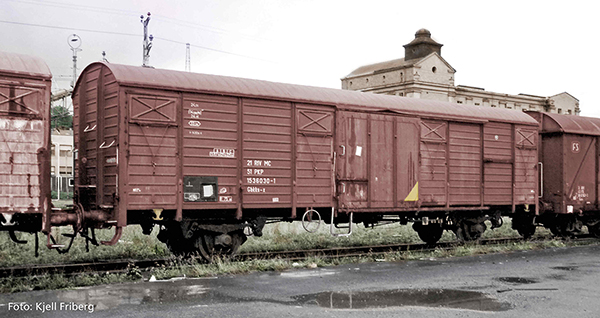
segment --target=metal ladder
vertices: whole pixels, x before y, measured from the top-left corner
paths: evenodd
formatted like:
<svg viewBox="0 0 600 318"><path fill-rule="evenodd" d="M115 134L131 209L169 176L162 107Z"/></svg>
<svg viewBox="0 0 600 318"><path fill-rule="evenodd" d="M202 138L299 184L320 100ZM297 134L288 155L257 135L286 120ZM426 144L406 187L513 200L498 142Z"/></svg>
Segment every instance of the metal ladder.
<svg viewBox="0 0 600 318"><path fill-rule="evenodd" d="M338 225L334 223L334 219L335 209L336 208L332 207L331 216L330 230L330 234L335 237L346 237L351 235L352 233L353 212L350 212L349 217L349 222L347 226L338 226ZM340 229L348 229L348 233L335 233L334 227Z"/></svg>

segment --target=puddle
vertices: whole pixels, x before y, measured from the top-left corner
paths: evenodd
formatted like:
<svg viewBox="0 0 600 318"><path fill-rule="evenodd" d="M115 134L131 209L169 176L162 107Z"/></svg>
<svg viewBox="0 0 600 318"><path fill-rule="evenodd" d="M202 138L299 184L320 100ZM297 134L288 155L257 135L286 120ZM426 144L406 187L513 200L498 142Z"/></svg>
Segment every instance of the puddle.
<svg viewBox="0 0 600 318"><path fill-rule="evenodd" d="M96 311L109 309L119 307L125 305L137 305L204 299L211 297L210 288L200 280L191 280L167 281L159 281L151 283L129 283L129 284L101 286L89 288L81 288L73 290L60 292L57 297L60 302L73 302L79 304L93 304Z"/></svg>
<svg viewBox="0 0 600 318"><path fill-rule="evenodd" d="M337 274L337 272L333 271L323 270L319 270L317 271L299 271L281 272L280 275L281 277L296 278L301 278L318 277L327 276Z"/></svg>
<svg viewBox="0 0 600 318"><path fill-rule="evenodd" d="M548 279L557 280L563 281L568 280L567 276L565 275L554 274L546 276Z"/></svg>
<svg viewBox="0 0 600 318"><path fill-rule="evenodd" d="M482 311L505 311L511 308L510 304L501 302L483 293L471 291L452 290L440 289L421 289L417 290L403 289L397 289L395 290L360 292L324 292L316 294L303 295L295 297L298 301L304 305L316 304L320 307L336 309L358 309L381 308L411 306L422 307L445 308L464 309Z"/></svg>
<svg viewBox="0 0 600 318"><path fill-rule="evenodd" d="M574 271L578 269L578 266L559 266L555 267L551 267L551 269L553 269L565 271Z"/></svg>
<svg viewBox="0 0 600 318"><path fill-rule="evenodd" d="M268 303L294 307L315 306L338 309L361 309L412 306L423 307L463 309L482 311L503 311L511 309L510 304L501 302L494 298L482 292L470 291L435 289L420 289L416 290L404 289L362 292L325 292L296 296L274 295L259 293L230 293L221 291L219 282L212 279L182 279L141 283L132 283L82 288L40 295L35 299L22 300L27 302L68 303L91 305L94 311L113 310L117 308L160 305L170 303L187 308L206 307L217 304L236 303ZM316 273L328 275L336 274L336 271L306 271L305 273ZM312 277L300 275L291 277Z"/></svg>
<svg viewBox="0 0 600 318"><path fill-rule="evenodd" d="M515 285L528 284L532 284L539 283L539 280L533 278L513 277L500 277L495 279L499 281L506 283Z"/></svg>

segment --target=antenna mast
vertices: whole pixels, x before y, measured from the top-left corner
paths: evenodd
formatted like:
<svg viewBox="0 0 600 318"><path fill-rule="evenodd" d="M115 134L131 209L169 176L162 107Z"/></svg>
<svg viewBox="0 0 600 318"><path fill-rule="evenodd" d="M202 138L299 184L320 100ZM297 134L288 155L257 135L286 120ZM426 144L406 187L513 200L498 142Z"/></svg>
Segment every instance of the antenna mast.
<svg viewBox="0 0 600 318"><path fill-rule="evenodd" d="M152 47L152 44L153 36L151 35L148 36L148 24L150 20L150 15L152 14L148 11L146 19L144 21L144 15L140 15L141 22L143 25L144 32L143 51L143 64L142 66L146 67L150 67L149 62L149 53Z"/></svg>
<svg viewBox="0 0 600 318"><path fill-rule="evenodd" d="M191 72L190 52L190 43L186 43L186 60L185 69L187 72Z"/></svg>

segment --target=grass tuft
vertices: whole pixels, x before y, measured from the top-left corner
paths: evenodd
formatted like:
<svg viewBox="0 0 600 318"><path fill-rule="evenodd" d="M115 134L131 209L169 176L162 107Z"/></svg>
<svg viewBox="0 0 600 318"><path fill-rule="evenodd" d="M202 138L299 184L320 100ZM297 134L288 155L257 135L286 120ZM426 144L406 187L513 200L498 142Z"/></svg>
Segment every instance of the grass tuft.
<svg viewBox="0 0 600 318"><path fill-rule="evenodd" d="M231 262L225 259L217 259L211 264L203 264L194 259L184 259L172 256L164 244L156 238L158 231L156 226L150 236L143 235L139 226L130 226L125 229L121 241L115 246L91 246L89 254L85 252L85 243L81 238L76 240L70 254L60 254L41 245L39 258L33 258L33 240L31 235L21 235L21 239L27 238L29 242L24 245L18 245L12 242L6 233L0 233L0 266L12 266L26 264L88 262L110 259L150 259L172 257L168 263L144 272L132 265L121 273L82 274L73 276L57 275L45 275L19 278L11 277L0 279L0 292L6 293L45 289L61 289L112 283L138 281L152 277L160 280L178 277L206 277L241 274L262 271L282 271L290 269L322 267L353 263L378 262L391 262L415 260L427 260L485 254L592 244L598 244L597 240L585 242L555 239L526 241L489 246L482 246L472 243L461 245L448 249L438 248L432 251L423 251L392 252L384 254L366 254L356 257L333 258L315 257L296 262L278 259L272 260L255 260L240 262ZM241 247L240 252L250 252L309 249L345 246L358 246L421 242L411 227L394 224L368 229L355 224L353 235L349 237L331 237L328 226L323 226L316 234L306 233L299 223L278 223L265 226L263 237L252 237ZM517 232L511 229L510 220L506 219L504 225L500 228L486 231L483 238L518 237ZM109 240L114 232L110 230L101 230L97 232L98 240ZM446 231L440 241L455 241L454 234ZM548 238L550 233L546 230L538 229L537 238ZM70 228L60 228L55 234L70 232Z"/></svg>

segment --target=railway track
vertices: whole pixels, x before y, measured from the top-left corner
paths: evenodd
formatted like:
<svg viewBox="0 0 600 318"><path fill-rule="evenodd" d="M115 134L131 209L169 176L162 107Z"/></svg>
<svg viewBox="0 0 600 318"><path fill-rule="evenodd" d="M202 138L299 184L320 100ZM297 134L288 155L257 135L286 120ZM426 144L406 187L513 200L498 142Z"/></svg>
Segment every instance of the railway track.
<svg viewBox="0 0 600 318"><path fill-rule="evenodd" d="M421 243L415 244L398 244L350 247L338 247L326 249L313 249L290 251L273 251L242 253L235 256L234 261L239 262L254 260L279 259L298 261L309 257L332 258L350 257L371 254L381 254L401 251L425 251L439 249L451 249L462 244L455 242L441 242L435 245L430 245ZM154 267L167 266L175 260L172 258L149 260L111 260L85 263L63 264L52 264L6 267L0 269L0 278L34 276L49 274L56 274L71 275L81 273L91 273L122 272L133 267L143 270ZM495 245L523 241L523 238L495 238L493 239L483 239L477 242L480 245ZM586 237L579 237L576 239L586 239Z"/></svg>

